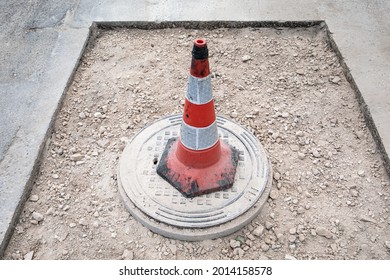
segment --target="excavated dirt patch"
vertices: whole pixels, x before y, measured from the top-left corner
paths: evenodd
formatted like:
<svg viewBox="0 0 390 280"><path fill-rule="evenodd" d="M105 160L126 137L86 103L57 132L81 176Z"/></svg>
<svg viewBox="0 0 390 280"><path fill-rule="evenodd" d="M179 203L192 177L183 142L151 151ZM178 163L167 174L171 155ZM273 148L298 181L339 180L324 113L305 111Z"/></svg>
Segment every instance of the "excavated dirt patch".
<svg viewBox="0 0 390 280"><path fill-rule="evenodd" d="M251 28L233 29L195 30L177 28L156 30L121 29L101 31L85 53L59 113L37 178L5 255L6 259L194 259L389 259L390 238L389 223L389 181L372 137L368 130L354 93L344 76L337 57L329 46L325 31L318 28L294 29ZM128 139L148 123L167 115L182 112L191 57L192 41L199 36L208 40L213 89L217 112L230 118L251 130L268 150L274 169L273 191L261 214L249 225L228 237L198 242L183 242L162 237L151 232L131 217L122 202L117 189L116 175L118 160Z"/></svg>

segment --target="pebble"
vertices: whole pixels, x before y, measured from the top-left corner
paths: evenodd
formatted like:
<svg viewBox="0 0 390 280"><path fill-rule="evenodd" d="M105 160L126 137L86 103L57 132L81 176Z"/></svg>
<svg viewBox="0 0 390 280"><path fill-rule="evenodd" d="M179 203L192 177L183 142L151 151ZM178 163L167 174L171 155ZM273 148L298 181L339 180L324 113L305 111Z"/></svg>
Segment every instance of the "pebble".
<svg viewBox="0 0 390 280"><path fill-rule="evenodd" d="M364 177L365 175L365 174L364 170L360 170L356 173L361 177Z"/></svg>
<svg viewBox="0 0 390 280"><path fill-rule="evenodd" d="M288 112L282 112L281 116L284 118L288 118L289 114Z"/></svg>
<svg viewBox="0 0 390 280"><path fill-rule="evenodd" d="M28 253L24 255L24 260L32 260L34 255L34 251L32 251L28 252Z"/></svg>
<svg viewBox="0 0 390 280"><path fill-rule="evenodd" d="M238 241L233 239L231 240L230 241L230 247L234 249L240 247L241 243Z"/></svg>
<svg viewBox="0 0 390 280"><path fill-rule="evenodd" d="M82 160L84 156L83 155L79 153L76 153L72 155L71 154L70 159L73 161L80 161Z"/></svg>
<svg viewBox="0 0 390 280"><path fill-rule="evenodd" d="M292 227L289 231L289 233L293 235L297 233L295 226L293 229Z"/></svg>
<svg viewBox="0 0 390 280"><path fill-rule="evenodd" d="M390 250L390 241L385 241L385 245L388 250Z"/></svg>
<svg viewBox="0 0 390 280"><path fill-rule="evenodd" d="M79 115L80 120L81 119L85 119L86 118L86 114L84 112L80 112Z"/></svg>
<svg viewBox="0 0 390 280"><path fill-rule="evenodd" d="M281 177L281 174L277 172L275 172L273 176L276 181L279 181Z"/></svg>
<svg viewBox="0 0 390 280"><path fill-rule="evenodd" d="M273 224L271 222L267 221L265 223L265 228L268 230L272 228L273 226Z"/></svg>
<svg viewBox="0 0 390 280"><path fill-rule="evenodd" d="M95 114L94 112L94 117L97 118L102 118L102 114L100 112L96 112Z"/></svg>
<svg viewBox="0 0 390 280"><path fill-rule="evenodd" d="M294 243L296 240L296 236L294 235L290 235L289 238L288 237L290 243Z"/></svg>
<svg viewBox="0 0 390 280"><path fill-rule="evenodd" d="M304 70L302 69L298 69L297 68L296 73L300 75L304 75Z"/></svg>
<svg viewBox="0 0 390 280"><path fill-rule="evenodd" d="M332 238L332 235L326 228L322 227L317 227L316 229L316 233L317 235L325 237L329 239Z"/></svg>
<svg viewBox="0 0 390 280"><path fill-rule="evenodd" d="M364 136L364 132L360 131L356 131L355 134L358 139L362 139Z"/></svg>
<svg viewBox="0 0 390 280"><path fill-rule="evenodd" d="M272 189L270 192L270 195L269 195L271 199L276 200L278 198L279 194L277 190L276 189Z"/></svg>
<svg viewBox="0 0 390 280"><path fill-rule="evenodd" d="M69 227L73 228L76 227L76 223L71 223L70 222Z"/></svg>
<svg viewBox="0 0 390 280"><path fill-rule="evenodd" d="M295 145L290 145L290 149L295 152L299 151L299 146L294 144Z"/></svg>
<svg viewBox="0 0 390 280"><path fill-rule="evenodd" d="M244 256L245 252L243 249L239 248L235 248L233 252L234 255L238 255L240 259L241 258Z"/></svg>
<svg viewBox="0 0 390 280"><path fill-rule="evenodd" d="M33 202L37 202L39 199L38 195L31 195L30 199L29 200Z"/></svg>
<svg viewBox="0 0 390 280"><path fill-rule="evenodd" d="M320 172L317 168L313 168L312 171L314 176L315 175L316 176L320 174Z"/></svg>
<svg viewBox="0 0 390 280"><path fill-rule="evenodd" d="M230 116L233 118L237 118L238 117L238 113L236 111L232 111L234 112L231 112Z"/></svg>
<svg viewBox="0 0 390 280"><path fill-rule="evenodd" d="M32 217L35 221L39 222L43 221L44 217L43 215L38 212L34 212L32 213Z"/></svg>
<svg viewBox="0 0 390 280"><path fill-rule="evenodd" d="M317 151L319 150L313 150L312 153L315 158L320 158L321 156L321 154Z"/></svg>
<svg viewBox="0 0 390 280"><path fill-rule="evenodd" d="M305 158L305 154L301 152L298 152L298 158L302 160Z"/></svg>
<svg viewBox="0 0 390 280"><path fill-rule="evenodd" d="M168 246L171 251L173 255L176 255L177 251L177 246L174 244L169 244Z"/></svg>
<svg viewBox="0 0 390 280"><path fill-rule="evenodd" d="M251 60L251 56L247 55L245 55L242 57L242 61L244 62L248 62L247 61Z"/></svg>
<svg viewBox="0 0 390 280"><path fill-rule="evenodd" d="M132 251L125 249L123 252L122 257L121 255L121 259L126 260L133 260L134 258L134 253Z"/></svg>
<svg viewBox="0 0 390 280"><path fill-rule="evenodd" d="M335 77L332 79L331 78L331 82L335 84L339 84L340 80L341 81L340 77L337 76Z"/></svg>
<svg viewBox="0 0 390 280"><path fill-rule="evenodd" d="M263 244L262 243L261 248L264 252L266 252L270 249L269 245L265 244Z"/></svg>
<svg viewBox="0 0 390 280"><path fill-rule="evenodd" d="M287 254L285 256L285 260L297 260L294 256Z"/></svg>
<svg viewBox="0 0 390 280"><path fill-rule="evenodd" d="M57 174L52 174L52 178L57 179L59 179L59 175Z"/></svg>
<svg viewBox="0 0 390 280"><path fill-rule="evenodd" d="M259 225L256 229L253 230L252 234L257 237L259 237L263 234L264 230L264 226L263 225Z"/></svg>
<svg viewBox="0 0 390 280"><path fill-rule="evenodd" d="M85 226L88 224L86 220L84 219L86 218L82 218L79 220L79 224Z"/></svg>

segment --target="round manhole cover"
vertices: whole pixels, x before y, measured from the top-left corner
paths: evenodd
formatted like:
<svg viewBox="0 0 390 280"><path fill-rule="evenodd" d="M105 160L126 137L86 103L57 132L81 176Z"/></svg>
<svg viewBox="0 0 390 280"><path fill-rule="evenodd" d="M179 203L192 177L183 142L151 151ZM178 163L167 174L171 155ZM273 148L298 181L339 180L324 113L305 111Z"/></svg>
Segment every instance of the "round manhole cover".
<svg viewBox="0 0 390 280"><path fill-rule="evenodd" d="M232 233L249 223L260 211L268 197L272 182L272 172L270 163L266 152L258 140L249 132L239 125L218 115L217 120L219 135L221 140L239 149L239 161L233 187L229 189L191 198L186 198L177 190L156 173L156 168L168 140L173 137L178 137L182 116L178 114L164 118L147 126L131 139L124 150L119 163L118 174L118 183L120 192L125 203L132 215L144 225L153 231L168 237L185 240L201 240L209 238L215 238Z"/></svg>

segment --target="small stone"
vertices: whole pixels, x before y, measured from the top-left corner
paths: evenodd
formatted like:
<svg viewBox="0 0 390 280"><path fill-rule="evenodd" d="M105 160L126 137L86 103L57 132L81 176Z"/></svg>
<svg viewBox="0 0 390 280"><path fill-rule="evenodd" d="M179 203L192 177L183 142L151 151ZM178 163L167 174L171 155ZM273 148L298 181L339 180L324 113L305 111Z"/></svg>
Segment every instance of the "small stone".
<svg viewBox="0 0 390 280"><path fill-rule="evenodd" d="M272 228L273 226L273 224L271 222L267 221L265 223L265 228L268 230Z"/></svg>
<svg viewBox="0 0 390 280"><path fill-rule="evenodd" d="M235 248L233 252L234 255L238 255L240 259L241 258L244 256L245 252L243 249L239 248Z"/></svg>
<svg viewBox="0 0 390 280"><path fill-rule="evenodd" d="M110 143L109 140L105 139L102 139L97 141L98 146L102 147L100 148L105 148L109 146Z"/></svg>
<svg viewBox="0 0 390 280"><path fill-rule="evenodd" d="M317 151L319 150L313 150L312 153L315 158L320 158L321 156L321 154Z"/></svg>
<svg viewBox="0 0 390 280"><path fill-rule="evenodd" d="M289 233L293 235L297 233L295 226L293 229L292 227L289 231Z"/></svg>
<svg viewBox="0 0 390 280"><path fill-rule="evenodd" d="M39 199L38 195L31 195L30 199L29 200L33 202L37 202Z"/></svg>
<svg viewBox="0 0 390 280"><path fill-rule="evenodd" d="M113 232L112 234L111 232L111 238L115 238L114 239L117 237L117 233Z"/></svg>
<svg viewBox="0 0 390 280"><path fill-rule="evenodd" d="M295 152L299 151L299 146L294 144L295 145L290 145L290 149Z"/></svg>
<svg viewBox="0 0 390 280"><path fill-rule="evenodd" d="M270 192L270 195L269 195L271 199L276 200L278 198L279 194L277 190L276 189L272 189Z"/></svg>
<svg viewBox="0 0 390 280"><path fill-rule="evenodd" d="M297 260L294 256L287 254L285 256L285 260Z"/></svg>
<svg viewBox="0 0 390 280"><path fill-rule="evenodd" d="M332 234L326 229L323 227L317 227L316 229L316 233L317 235L325 237L329 239L332 238Z"/></svg>
<svg viewBox="0 0 390 280"><path fill-rule="evenodd" d="M79 221L79 224L84 226L88 225L88 224L85 218L81 218Z"/></svg>
<svg viewBox="0 0 390 280"><path fill-rule="evenodd" d="M97 118L102 118L102 114L100 112L96 112L95 114L94 112L94 117Z"/></svg>
<svg viewBox="0 0 390 280"><path fill-rule="evenodd" d="M230 116L233 118L237 118L238 117L238 113L236 111L232 111L234 112L231 112Z"/></svg>
<svg viewBox="0 0 390 280"><path fill-rule="evenodd" d="M337 76L335 77L332 79L331 78L331 82L335 84L339 84L341 80L340 77Z"/></svg>
<svg viewBox="0 0 390 280"><path fill-rule="evenodd" d="M296 134L297 137L303 137L304 136L304 132L302 131L297 131Z"/></svg>
<svg viewBox="0 0 390 280"><path fill-rule="evenodd" d="M177 246L174 244L169 244L168 246L171 251L173 255L176 255L177 251Z"/></svg>
<svg viewBox="0 0 390 280"><path fill-rule="evenodd" d="M390 241L385 241L385 245L388 250L390 250Z"/></svg>
<svg viewBox="0 0 390 280"><path fill-rule="evenodd" d="M24 260L32 260L34 255L34 251L32 251L28 252L28 253L24 255Z"/></svg>
<svg viewBox="0 0 390 280"><path fill-rule="evenodd" d="M298 152L298 158L302 160L305 158L305 154L301 152Z"/></svg>
<svg viewBox="0 0 390 280"><path fill-rule="evenodd" d="M125 249L121 257L121 259L126 260L133 260L134 258L134 253L132 251Z"/></svg>
<svg viewBox="0 0 390 280"><path fill-rule="evenodd" d="M72 155L71 154L70 159L73 161L80 161L82 160L84 156L83 155L79 153L76 153Z"/></svg>
<svg viewBox="0 0 390 280"><path fill-rule="evenodd" d="M65 257L68 253L68 252L65 248L62 252L62 253Z"/></svg>
<svg viewBox="0 0 390 280"><path fill-rule="evenodd" d="M294 243L296 240L296 236L294 235L290 235L289 238L288 237L290 243Z"/></svg>
<svg viewBox="0 0 390 280"><path fill-rule="evenodd" d="M299 241L302 242L306 239L305 238L304 234L299 234L298 237Z"/></svg>
<svg viewBox="0 0 390 280"><path fill-rule="evenodd" d="M355 134L358 139L362 139L364 136L364 132L360 131L356 131Z"/></svg>
<svg viewBox="0 0 390 280"><path fill-rule="evenodd" d="M69 227L73 228L76 227L76 223L73 223L73 222L69 224Z"/></svg>
<svg viewBox="0 0 390 280"><path fill-rule="evenodd" d="M52 174L52 178L57 179L59 179L59 175L57 174Z"/></svg>
<svg viewBox="0 0 390 280"><path fill-rule="evenodd" d="M86 114L84 112L80 112L79 115L80 120L81 119L85 119L86 118Z"/></svg>
<svg viewBox="0 0 390 280"><path fill-rule="evenodd" d="M233 239L231 240L230 241L230 247L234 249L240 247L241 243L238 241Z"/></svg>
<svg viewBox="0 0 390 280"><path fill-rule="evenodd" d="M361 177L364 177L365 175L365 174L364 170L360 170L356 173Z"/></svg>
<svg viewBox="0 0 390 280"><path fill-rule="evenodd" d="M53 207L50 207L48 210L47 208L46 215L53 215L54 213L54 208Z"/></svg>
<svg viewBox="0 0 390 280"><path fill-rule="evenodd" d="M259 237L263 234L264 230L264 226L263 225L259 225L256 229L253 230L252 234L257 237Z"/></svg>
<svg viewBox="0 0 390 280"><path fill-rule="evenodd" d="M304 70L302 69L298 69L297 68L296 73L300 75L304 75Z"/></svg>
<svg viewBox="0 0 390 280"><path fill-rule="evenodd" d="M334 243L330 245L333 252L336 253L338 250L337 244Z"/></svg>
<svg viewBox="0 0 390 280"><path fill-rule="evenodd" d="M245 55L242 57L242 61L244 62L248 62L247 61L251 60L251 56L247 55Z"/></svg>
<svg viewBox="0 0 390 280"><path fill-rule="evenodd" d="M284 118L287 118L289 115L289 113L287 112L282 112L281 116Z"/></svg>
<svg viewBox="0 0 390 280"><path fill-rule="evenodd" d="M276 181L279 181L281 178L281 174L277 172L275 172L273 176Z"/></svg>
<svg viewBox="0 0 390 280"><path fill-rule="evenodd" d="M266 252L270 249L269 245L265 244L263 244L262 243L261 248L264 252Z"/></svg>
<svg viewBox="0 0 390 280"><path fill-rule="evenodd" d="M32 217L35 221L39 222L43 221L44 217L43 215L38 212L34 212L32 213Z"/></svg>
<svg viewBox="0 0 390 280"><path fill-rule="evenodd" d="M316 176L320 175L320 171L316 168L313 168L312 171L314 176Z"/></svg>

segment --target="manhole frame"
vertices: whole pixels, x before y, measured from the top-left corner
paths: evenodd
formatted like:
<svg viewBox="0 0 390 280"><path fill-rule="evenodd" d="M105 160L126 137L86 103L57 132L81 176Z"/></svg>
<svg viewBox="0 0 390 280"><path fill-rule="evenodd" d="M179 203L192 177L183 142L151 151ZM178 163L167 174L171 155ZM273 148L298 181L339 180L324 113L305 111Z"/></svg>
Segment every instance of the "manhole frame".
<svg viewBox="0 0 390 280"><path fill-rule="evenodd" d="M145 137L142 133L146 133L146 137L149 141L156 134L166 129L167 121L172 120L177 120L170 125L175 126L179 129L181 121L181 114L176 114L161 119L150 124L139 131L128 143L119 161L117 173L117 178L119 191L126 207L135 219L152 231L167 237L182 240L191 241L195 241L207 239L214 239L220 237L225 236L237 231L252 221L260 212L263 206L267 200L272 186L272 169L270 160L268 154L258 139L245 128L238 124L226 118L219 116L217 118L218 127L220 132L229 129L223 127L226 123L237 130L249 137L249 140L243 140L236 136L241 146L247 149L252 149L252 152L247 155L247 158L257 156L256 160L258 170L253 170L259 172L263 167L263 175L247 180L251 185L255 184L259 185L259 193L252 203L242 210L237 215L210 225L193 227L186 224L176 225L153 214L149 215L147 206L140 205L146 200L144 198L136 198L133 192L128 193L130 187L126 177L126 186L123 186L121 176L121 162L124 168L129 167L126 158L133 151L141 148L137 146L132 147L133 140L140 136ZM169 186L172 190L179 192L162 178L157 175L158 181ZM151 128L162 127L159 131L155 133L151 136L147 130ZM238 202L243 202L244 192L238 194L242 196ZM242 190L248 192L249 187L245 185ZM128 177L127 171L122 170L124 176ZM145 140L141 145L147 145ZM234 198L232 204L237 202ZM137 166L133 164L134 170ZM182 197L191 201L191 199ZM237 177L235 181L239 181ZM162 151L159 157L161 157Z"/></svg>

